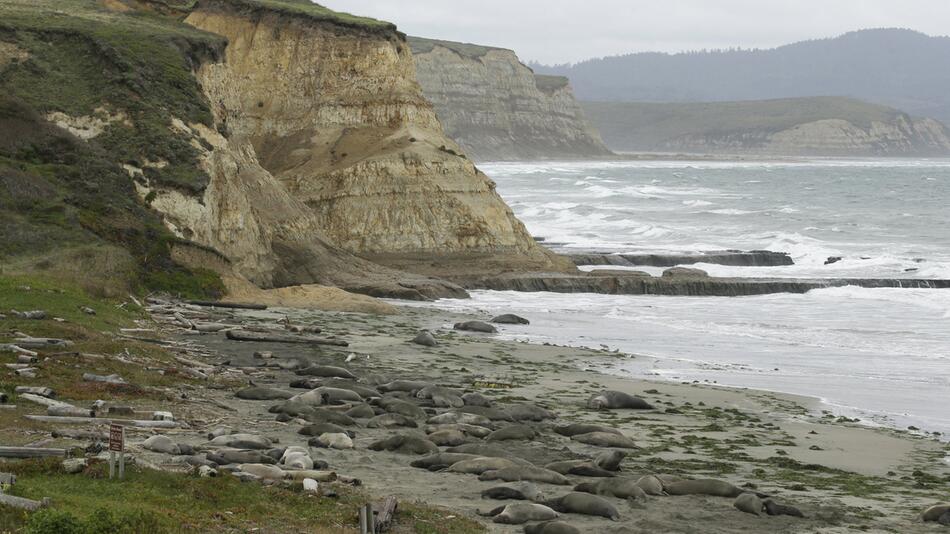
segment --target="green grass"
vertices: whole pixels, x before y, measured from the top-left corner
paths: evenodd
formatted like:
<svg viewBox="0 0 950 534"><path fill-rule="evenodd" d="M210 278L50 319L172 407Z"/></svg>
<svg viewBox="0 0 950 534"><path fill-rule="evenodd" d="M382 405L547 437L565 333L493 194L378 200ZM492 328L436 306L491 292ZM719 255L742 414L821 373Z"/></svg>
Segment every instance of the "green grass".
<svg viewBox="0 0 950 534"><path fill-rule="evenodd" d="M72 475L63 473L55 460L12 463L8 470L18 475L18 482L8 493L32 499L50 498L56 516L68 514L78 523L103 523L101 510L108 509L114 516L138 519L140 525L150 525L157 532L217 532L228 531L247 532L257 528L269 533L333 533L356 532L357 507L371 499L359 490L337 486L338 497L317 496L294 489L262 486L256 483L243 483L230 476L206 478L129 467L123 481L109 480L107 464L100 462L90 465L83 473ZM472 520L456 517L446 511L412 503L400 503L395 532L409 532L439 534L484 532L483 528ZM0 533L41 522L20 511L0 506Z"/></svg>
<svg viewBox="0 0 950 534"><path fill-rule="evenodd" d="M501 49L474 44L457 42L409 36L407 39L414 54L422 54L430 52L437 46L448 49L466 58L478 59L485 55L492 50L501 50Z"/></svg>
<svg viewBox="0 0 950 534"><path fill-rule="evenodd" d="M218 0L222 4L228 4L253 9L260 9L292 15L303 16L315 21L324 22L330 22L350 27L375 30L394 31L396 27L391 23L367 17L357 16L342 12L338 12L307 0Z"/></svg>

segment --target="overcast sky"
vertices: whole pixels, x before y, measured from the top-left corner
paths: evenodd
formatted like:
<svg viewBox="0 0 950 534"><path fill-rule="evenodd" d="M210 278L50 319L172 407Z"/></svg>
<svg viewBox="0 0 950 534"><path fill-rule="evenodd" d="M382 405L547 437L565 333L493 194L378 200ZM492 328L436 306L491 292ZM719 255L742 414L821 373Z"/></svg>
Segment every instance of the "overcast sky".
<svg viewBox="0 0 950 534"><path fill-rule="evenodd" d="M330 8L394 22L403 32L412 35L476 43L514 49L523 61L538 60L547 64L579 61L587 58L641 51L661 51L674 52L706 48L753 47L772 47L805 39L835 36L854 29L885 27L911 28L933 35L947 35L950 31L950 0L316 0Z"/></svg>

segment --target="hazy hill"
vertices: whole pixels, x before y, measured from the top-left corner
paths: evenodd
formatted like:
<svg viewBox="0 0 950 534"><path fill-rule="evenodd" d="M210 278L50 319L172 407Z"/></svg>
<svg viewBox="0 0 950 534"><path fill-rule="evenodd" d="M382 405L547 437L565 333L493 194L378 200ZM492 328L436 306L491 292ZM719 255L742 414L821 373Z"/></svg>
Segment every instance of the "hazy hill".
<svg viewBox="0 0 950 534"><path fill-rule="evenodd" d="M732 102L690 103L645 103L583 102L586 115L599 130L608 146L617 151L640 151L817 156L940 156L950 154L950 133L944 125L932 119L915 119L896 109L844 97L801 98Z"/></svg>
<svg viewBox="0 0 950 534"><path fill-rule="evenodd" d="M590 60L575 64L550 67L531 65L537 73L569 76L579 99L588 101L667 102L734 101L826 95L849 96L894 107L915 115L932 117L950 123L950 37L932 37L915 31L900 29L873 29L851 32L835 38L799 42L768 50L734 50L672 54L660 53L640 53Z"/></svg>

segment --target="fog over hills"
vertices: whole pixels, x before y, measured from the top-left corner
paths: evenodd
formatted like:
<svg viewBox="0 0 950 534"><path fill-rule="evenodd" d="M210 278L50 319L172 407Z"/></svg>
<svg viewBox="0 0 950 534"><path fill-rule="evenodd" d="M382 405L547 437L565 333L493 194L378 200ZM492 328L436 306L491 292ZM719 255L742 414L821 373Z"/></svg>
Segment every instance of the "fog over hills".
<svg viewBox="0 0 950 534"><path fill-rule="evenodd" d="M847 96L894 107L916 116L932 117L950 123L950 44L950 37L932 36L906 29L869 29L852 32L833 38L798 42L772 49L700 51L674 54L647 52L589 60L571 65L546 66L535 64L531 65L537 73L564 75L570 78L579 99L588 101L663 102L735 101L814 96Z"/></svg>

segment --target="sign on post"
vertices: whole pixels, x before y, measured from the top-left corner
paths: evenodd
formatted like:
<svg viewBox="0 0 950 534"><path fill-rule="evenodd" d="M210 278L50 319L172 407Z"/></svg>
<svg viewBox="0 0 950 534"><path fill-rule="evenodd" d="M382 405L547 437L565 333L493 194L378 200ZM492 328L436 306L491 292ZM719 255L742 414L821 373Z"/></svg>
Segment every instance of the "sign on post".
<svg viewBox="0 0 950 534"><path fill-rule="evenodd" d="M115 474L116 452L119 456L118 479L124 478L124 426L111 423L109 430L109 443L110 459L109 463L110 467L109 473L111 478L114 478Z"/></svg>

